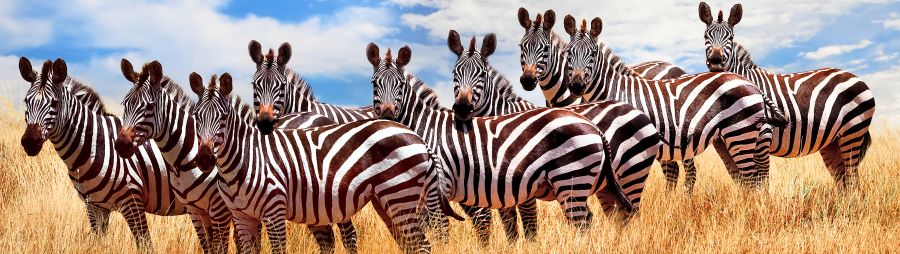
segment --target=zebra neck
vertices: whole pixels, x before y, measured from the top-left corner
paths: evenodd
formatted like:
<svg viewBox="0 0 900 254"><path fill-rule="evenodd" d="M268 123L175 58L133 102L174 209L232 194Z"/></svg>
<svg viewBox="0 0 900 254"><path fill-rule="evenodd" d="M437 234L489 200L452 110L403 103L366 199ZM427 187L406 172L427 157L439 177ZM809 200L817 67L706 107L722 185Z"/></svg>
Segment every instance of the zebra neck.
<svg viewBox="0 0 900 254"><path fill-rule="evenodd" d="M563 86L567 80L564 74L566 58L566 54L565 49L566 43L561 39L555 33L551 33L551 46L548 50L552 53L549 55L547 75L543 77L539 82L543 95L549 106L560 107L579 103L578 97L573 95Z"/></svg>
<svg viewBox="0 0 900 254"><path fill-rule="evenodd" d="M171 104L167 105L161 104L159 108L170 109L159 115L167 119L161 120L162 129L165 131L158 137L154 139L162 154L167 162L177 167L183 166L193 161L197 153L198 143L195 127L194 118L185 106Z"/></svg>
<svg viewBox="0 0 900 254"><path fill-rule="evenodd" d="M216 155L216 162L220 175L226 182L231 183L236 179L240 178L248 172L249 167L247 158L253 156L253 153L257 151L256 147L257 145L255 141L259 135L258 131L242 119L237 112L231 112L227 118L227 125L226 130L223 136L223 144Z"/></svg>
<svg viewBox="0 0 900 254"><path fill-rule="evenodd" d="M518 96L514 91L510 82L493 67L489 66L487 82L492 83L485 86L485 97L476 112L476 116L492 116L509 114L529 109L537 108L537 106Z"/></svg>
<svg viewBox="0 0 900 254"><path fill-rule="evenodd" d="M638 82L643 79L640 75L627 66L621 58L614 53L610 47L601 41L598 41L600 51L597 55L596 63L599 65L593 71L591 76L592 80L589 83L583 97L586 102L591 102L609 99L612 87L618 82L628 79L634 80Z"/></svg>
<svg viewBox="0 0 900 254"><path fill-rule="evenodd" d="M734 43L733 56L729 60L729 71L743 75L753 72L767 72L763 69L758 67L753 61L748 50L741 44L737 43Z"/></svg>
<svg viewBox="0 0 900 254"><path fill-rule="evenodd" d="M91 167L94 161L105 160L111 156L117 156L112 148L115 137L115 132L122 124L116 116L101 116L94 113L74 97L65 95L68 100L60 102L60 107L53 133L50 134L49 139L53 144L57 153L67 166L70 175L75 182L82 175L87 175L94 171L101 170L101 167ZM97 150L105 147L107 150Z"/></svg>

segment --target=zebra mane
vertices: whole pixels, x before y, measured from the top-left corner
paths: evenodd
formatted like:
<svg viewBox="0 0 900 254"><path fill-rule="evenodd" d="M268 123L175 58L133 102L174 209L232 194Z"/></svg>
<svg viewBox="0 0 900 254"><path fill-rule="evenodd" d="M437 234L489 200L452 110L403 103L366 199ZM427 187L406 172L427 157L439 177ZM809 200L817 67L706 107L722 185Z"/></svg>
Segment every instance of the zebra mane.
<svg viewBox="0 0 900 254"><path fill-rule="evenodd" d="M169 96L174 101L176 105L184 106L189 110L194 107L194 103L187 94L186 95L180 85L177 84L174 80L167 76L164 76L160 83L163 84L163 93Z"/></svg>
<svg viewBox="0 0 900 254"><path fill-rule="evenodd" d="M102 115L107 116L111 115L106 109L99 94L92 88L81 82L70 77L67 77L64 86L69 89L67 90L74 95L76 99L80 100L84 106L88 108L95 113Z"/></svg>
<svg viewBox="0 0 900 254"><path fill-rule="evenodd" d="M755 69L760 68L755 64L751 58L749 51L740 43L734 42L733 56L737 62L741 65L740 68Z"/></svg>
<svg viewBox="0 0 900 254"><path fill-rule="evenodd" d="M603 41L598 39L598 43L603 55L606 56L606 61L611 65L610 67L617 73L628 76L639 76L639 73L636 72L624 63L624 61L618 55L614 53L611 47L610 47Z"/></svg>
<svg viewBox="0 0 900 254"><path fill-rule="evenodd" d="M488 64L489 71L489 76L496 77L492 79L495 81L493 91L499 95L497 98L513 102L522 102L526 100L515 93L513 89L514 87L506 77L494 68Z"/></svg>
<svg viewBox="0 0 900 254"><path fill-rule="evenodd" d="M290 68L285 68L285 76L287 80L289 87L293 92L293 94L290 93L286 96L300 96L300 98L308 100L312 102L318 102L313 94L310 86L298 73L294 71Z"/></svg>
<svg viewBox="0 0 900 254"><path fill-rule="evenodd" d="M407 74L407 78L410 79L413 93L415 93L416 99L420 102L434 110L446 110L439 103L438 95L433 89L425 85L424 81L414 77L412 74Z"/></svg>

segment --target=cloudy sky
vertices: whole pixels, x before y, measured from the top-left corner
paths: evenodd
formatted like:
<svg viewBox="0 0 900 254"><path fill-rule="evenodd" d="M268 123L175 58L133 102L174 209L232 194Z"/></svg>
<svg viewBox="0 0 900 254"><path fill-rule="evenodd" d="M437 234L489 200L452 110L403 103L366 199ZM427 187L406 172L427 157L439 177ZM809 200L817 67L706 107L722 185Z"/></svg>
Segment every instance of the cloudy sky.
<svg viewBox="0 0 900 254"><path fill-rule="evenodd" d="M246 50L251 38L260 41L265 49L286 41L292 44L294 53L289 65L310 81L319 100L344 105L367 105L371 103L370 67L364 55L366 43L375 42L383 49L409 45L413 52L410 69L441 92L442 101L447 102L452 95L449 75L455 56L445 47L448 29L455 29L467 38L492 32L498 35L498 50L490 61L516 83L520 73L517 43L523 32L516 19L517 7L524 6L533 14L553 8L558 16L556 31L563 36L562 17L569 13L578 18L602 17L604 26L600 37L630 64L653 60L670 61L692 73L705 71L702 34L705 27L698 17L698 1L649 0L643 1L476 1L394 0L390 2L366 1L249 1L205 0L135 1L64 0L60 1L0 0L0 84L0 95L19 102L27 86L19 74L17 64L19 56L27 56L36 66L46 59L64 58L68 63L70 75L96 87L114 109L129 87L119 68L119 59L126 58L136 63L159 59L166 73L186 87L188 74L194 70L204 76L228 71L235 76L237 90L245 99L251 94L248 79L255 69ZM744 2L744 17L736 29L736 41L745 44L758 64L777 72L795 72L824 67L842 68L858 74L876 92L877 114L881 121L900 122L900 8L900 2L876 0L808 0L796 1L757 0ZM710 1L713 10L728 10L737 1ZM539 93L519 90L519 94L536 102L543 101Z"/></svg>

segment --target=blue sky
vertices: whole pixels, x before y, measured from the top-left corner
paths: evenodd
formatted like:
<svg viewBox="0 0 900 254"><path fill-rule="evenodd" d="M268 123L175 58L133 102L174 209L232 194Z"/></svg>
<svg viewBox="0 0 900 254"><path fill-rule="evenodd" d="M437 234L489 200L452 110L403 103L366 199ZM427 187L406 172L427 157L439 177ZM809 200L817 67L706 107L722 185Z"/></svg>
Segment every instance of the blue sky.
<svg viewBox="0 0 900 254"><path fill-rule="evenodd" d="M188 74L194 71L206 76L227 71L235 75L238 94L248 98L250 90L247 80L254 68L245 48L250 39L259 40L266 49L286 41L292 44L295 53L289 64L310 82L319 100L342 105L366 105L371 103L370 67L364 56L365 44L375 42L383 49L410 45L413 51L410 69L437 89L445 103L451 96L449 69L455 59L446 47L446 34L449 29L457 29L465 38L493 32L499 36L498 52L491 59L491 63L514 81L520 74L517 43L523 32L516 19L516 9L522 5L535 14L551 8L557 12L558 20L555 29L562 36L562 17L569 13L578 18L602 17L604 25L601 38L630 64L656 60L670 61L692 72L704 71L702 34L704 27L697 15L697 1L656 0L633 2L611 1L445 1L423 0L363 1L233 1L217 0L149 1L132 0L120 1L79 0L49 1L6 0L0 3L0 49L0 95L18 101L25 89L17 67L18 57L25 56L36 62L59 57L69 62L70 75L94 86L114 108L129 87L120 73L118 63L123 57L138 63L153 60L161 60L166 74L186 85ZM763 1L744 2L744 17L736 29L736 40L747 46L758 64L779 72L795 72L824 67L837 67L852 71L863 78L876 93L877 115L884 120L900 121L900 89L894 89L900 76L900 2L872 0L858 1ZM728 10L735 1L710 1L711 8ZM536 102L541 100L540 93L518 90L520 95Z"/></svg>

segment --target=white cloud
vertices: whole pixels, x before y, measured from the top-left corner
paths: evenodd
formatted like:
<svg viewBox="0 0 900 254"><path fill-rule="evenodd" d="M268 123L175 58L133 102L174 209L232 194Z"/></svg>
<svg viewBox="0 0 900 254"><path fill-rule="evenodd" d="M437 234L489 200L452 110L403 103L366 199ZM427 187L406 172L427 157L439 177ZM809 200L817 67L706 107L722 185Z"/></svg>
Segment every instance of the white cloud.
<svg viewBox="0 0 900 254"><path fill-rule="evenodd" d="M891 66L879 71L868 74L861 75L861 79L867 84L874 93L876 98L876 122L886 122L896 126L900 125L900 93L897 93L898 80L900 80L900 66Z"/></svg>
<svg viewBox="0 0 900 254"><path fill-rule="evenodd" d="M872 41L868 40L862 40L855 44L832 45L821 47L814 51L810 52L801 52L800 55L806 58L814 60L820 60L828 57L845 53L864 48L872 44Z"/></svg>
<svg viewBox="0 0 900 254"><path fill-rule="evenodd" d="M22 1L14 0L7 0L0 2L0 34L4 35L2 40L0 40L0 50L4 51L6 50L24 47L37 47L41 46L49 41L51 37L53 26L52 22L31 17L20 14Z"/></svg>
<svg viewBox="0 0 900 254"><path fill-rule="evenodd" d="M889 15L889 19L882 20L880 23L886 28L898 30L900 30L900 18L898 14L896 13L890 13Z"/></svg>

